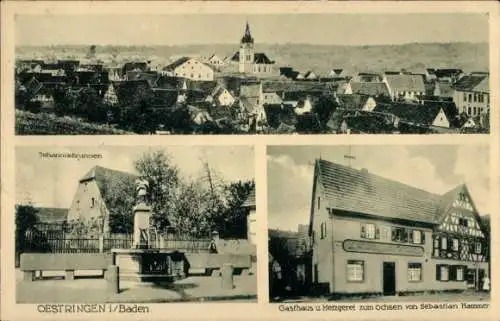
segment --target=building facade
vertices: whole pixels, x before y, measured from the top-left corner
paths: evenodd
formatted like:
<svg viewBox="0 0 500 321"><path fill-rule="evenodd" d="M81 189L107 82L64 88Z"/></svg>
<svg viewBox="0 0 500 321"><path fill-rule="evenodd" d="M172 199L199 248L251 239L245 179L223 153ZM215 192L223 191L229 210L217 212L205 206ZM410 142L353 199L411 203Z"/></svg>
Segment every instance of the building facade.
<svg viewBox="0 0 500 321"><path fill-rule="evenodd" d="M136 176L128 173L114 170L98 166L95 166L79 180L78 187L68 212L67 221L72 223L78 220L88 222L94 222L102 227L102 232L106 233L110 232L109 227L109 213L106 201L105 195L111 191L126 186L134 186Z"/></svg>
<svg viewBox="0 0 500 321"><path fill-rule="evenodd" d="M471 75L463 77L455 83L455 90L453 94L453 100L457 107L460 114L465 113L469 116L474 117L489 112L490 102L489 75Z"/></svg>
<svg viewBox="0 0 500 321"><path fill-rule="evenodd" d="M256 208L255 193L255 189L254 187L249 195L245 201L242 205L242 207L246 208L248 210L247 221L247 237L248 241L252 244L256 244L257 226Z"/></svg>
<svg viewBox="0 0 500 321"><path fill-rule="evenodd" d="M195 81L213 81L215 77L215 72L213 68L209 65L202 62L196 59L187 57L183 57L178 59L171 64L165 67L163 74L168 76L179 77L189 79Z"/></svg>
<svg viewBox="0 0 500 321"><path fill-rule="evenodd" d="M322 160L316 160L309 232L312 242L313 283L327 287L331 293L367 293L391 295L398 293L423 291L464 290L470 287L479 287L484 276L488 274L487 239L478 214L466 186L462 185L443 195L437 195L371 174L364 170L359 170Z"/></svg>

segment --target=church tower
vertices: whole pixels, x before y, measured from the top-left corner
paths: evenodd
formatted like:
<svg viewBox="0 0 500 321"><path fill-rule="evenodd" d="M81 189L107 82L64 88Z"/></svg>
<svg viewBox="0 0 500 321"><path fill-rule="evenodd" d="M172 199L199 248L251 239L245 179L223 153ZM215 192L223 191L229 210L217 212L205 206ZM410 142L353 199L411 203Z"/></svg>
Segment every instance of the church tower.
<svg viewBox="0 0 500 321"><path fill-rule="evenodd" d="M239 53L239 72L244 73L250 73L253 71L254 55L254 40L250 32L250 27L247 21L244 35L241 39Z"/></svg>

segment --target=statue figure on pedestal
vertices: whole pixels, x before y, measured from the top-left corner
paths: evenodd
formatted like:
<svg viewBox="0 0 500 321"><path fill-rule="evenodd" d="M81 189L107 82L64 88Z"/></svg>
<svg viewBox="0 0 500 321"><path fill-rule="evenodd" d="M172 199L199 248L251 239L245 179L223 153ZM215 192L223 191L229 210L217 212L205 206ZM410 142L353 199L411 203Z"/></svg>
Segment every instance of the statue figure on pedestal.
<svg viewBox="0 0 500 321"><path fill-rule="evenodd" d="M149 183L146 179L142 178L140 178L135 181L136 186L136 197L137 197L136 201L136 205L141 204L147 204L148 202L149 188Z"/></svg>

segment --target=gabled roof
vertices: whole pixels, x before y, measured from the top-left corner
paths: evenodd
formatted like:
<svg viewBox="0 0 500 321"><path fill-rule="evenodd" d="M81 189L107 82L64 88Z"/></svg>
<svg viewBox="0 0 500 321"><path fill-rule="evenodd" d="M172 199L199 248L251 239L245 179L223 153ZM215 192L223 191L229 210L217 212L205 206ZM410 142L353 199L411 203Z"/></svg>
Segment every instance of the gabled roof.
<svg viewBox="0 0 500 321"><path fill-rule="evenodd" d="M399 75L385 75L388 84L391 90L401 90L409 92L425 92L424 80L422 75L414 75L403 74Z"/></svg>
<svg viewBox="0 0 500 321"><path fill-rule="evenodd" d="M36 208L37 212L37 216L38 218L40 223L51 223L62 222L66 220L67 219L68 209L64 208L39 207Z"/></svg>
<svg viewBox="0 0 500 321"><path fill-rule="evenodd" d="M432 124L441 109L441 105L437 104L430 104L426 106L419 104L402 104L404 103L387 104L379 103L373 111L375 112L395 115L402 120L410 123L423 125L427 126Z"/></svg>
<svg viewBox="0 0 500 321"><path fill-rule="evenodd" d="M258 64L274 64L275 62L269 59L265 53L255 53L254 56L254 62Z"/></svg>
<svg viewBox="0 0 500 321"><path fill-rule="evenodd" d="M436 223L436 211L440 200L440 196L402 183L387 179L364 170L359 170L320 159L316 161L315 171L318 181L322 184L327 201L326 206L338 211L352 212L395 219L401 219L426 223Z"/></svg>
<svg viewBox="0 0 500 321"><path fill-rule="evenodd" d="M106 185L111 184L115 184L121 182L125 184L135 184L135 180L139 177L133 174L121 171L111 169L99 166L94 166L91 170L84 175L80 180L80 183L87 182L85 181L95 180L100 190L102 190Z"/></svg>
<svg viewBox="0 0 500 321"><path fill-rule="evenodd" d="M350 85L353 93L358 94L363 94L367 95L374 96L384 95L389 96L389 90L386 83L382 82L351 82Z"/></svg>
<svg viewBox="0 0 500 321"><path fill-rule="evenodd" d="M446 77L455 77L463 73L463 70L459 69L451 68L447 68L449 69L435 69L433 73L439 78Z"/></svg>
<svg viewBox="0 0 500 321"><path fill-rule="evenodd" d="M456 82L454 86L456 90L460 91L483 92L489 92L489 75L473 75L471 76L465 76L460 79Z"/></svg>
<svg viewBox="0 0 500 321"><path fill-rule="evenodd" d="M163 70L167 71L171 71L175 70L175 69L183 64L193 58L187 57L183 57L179 58L170 64L163 68Z"/></svg>
<svg viewBox="0 0 500 321"><path fill-rule="evenodd" d="M366 103L370 96L366 95L356 94L344 94L342 95L338 95L338 99L341 107L348 109L362 109L362 108Z"/></svg>
<svg viewBox="0 0 500 321"><path fill-rule="evenodd" d="M157 72L153 72L135 71L131 71L127 72L127 79L130 80L146 80L149 84L152 87L156 86L156 82L159 80L160 76Z"/></svg>
<svg viewBox="0 0 500 321"><path fill-rule="evenodd" d="M245 201L242 205L242 207L256 208L255 193L255 188L253 188L249 194L246 200Z"/></svg>

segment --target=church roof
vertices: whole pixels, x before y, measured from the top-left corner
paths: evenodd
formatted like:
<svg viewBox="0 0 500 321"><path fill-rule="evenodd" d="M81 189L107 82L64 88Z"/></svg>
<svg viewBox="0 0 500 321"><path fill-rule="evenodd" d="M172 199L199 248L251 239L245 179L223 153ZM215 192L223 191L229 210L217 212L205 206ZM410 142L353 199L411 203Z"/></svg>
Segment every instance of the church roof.
<svg viewBox="0 0 500 321"><path fill-rule="evenodd" d="M248 23L246 23L245 32L242 38L241 39L241 43L248 43L252 44L254 43L254 39L251 35L250 28Z"/></svg>

